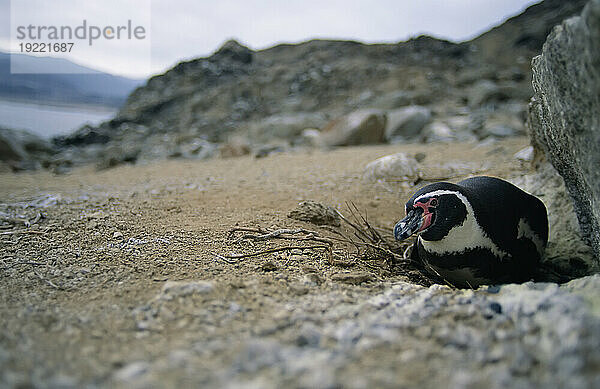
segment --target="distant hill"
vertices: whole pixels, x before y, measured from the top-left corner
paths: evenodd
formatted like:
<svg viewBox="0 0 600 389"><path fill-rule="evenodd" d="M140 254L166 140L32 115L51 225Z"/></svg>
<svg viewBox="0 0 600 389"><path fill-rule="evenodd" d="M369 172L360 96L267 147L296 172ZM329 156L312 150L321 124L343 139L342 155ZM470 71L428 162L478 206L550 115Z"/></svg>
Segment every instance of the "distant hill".
<svg viewBox="0 0 600 389"><path fill-rule="evenodd" d="M518 57L526 58L528 64L530 58L540 53L547 36L554 26L558 25L566 18L579 14L588 0L547 0L530 6L524 12L509 19L500 25L495 27L471 41L478 49L479 55L487 62L502 65L512 65Z"/></svg>
<svg viewBox="0 0 600 389"><path fill-rule="evenodd" d="M416 37L404 42L384 44L367 44L351 41L313 40L296 44L282 44L262 50L254 51L233 40L227 42L210 56L181 62L162 74L151 77L145 85L134 90L114 118L97 126L86 126L67 136L54 139L59 147L99 150L111 150L121 158L133 155L146 160L197 153L204 143L246 142L256 150L275 142L293 145L304 143L303 130L309 128L329 129L328 125L344 115L363 109L383 110L396 120L407 105L417 105L429 112L434 123L428 130L434 139L436 130L461 132L463 139L524 133L527 105L531 97L531 58L539 54L547 33L562 20L580 12L587 0L548 0L531 6L522 13L474 39L466 42L451 42L427 36ZM93 153L82 152L82 156L93 159Z"/></svg>
<svg viewBox="0 0 600 389"><path fill-rule="evenodd" d="M0 98L27 100L42 102L90 104L119 107L124 103L127 97L134 89L142 84L144 80L137 80L113 75L86 68L64 59L44 57L37 57L20 54L13 54L13 61L17 61L20 69L25 69L32 72L32 74L10 74L10 68L11 54L0 52ZM40 69L47 71L61 72L63 73L33 74Z"/></svg>

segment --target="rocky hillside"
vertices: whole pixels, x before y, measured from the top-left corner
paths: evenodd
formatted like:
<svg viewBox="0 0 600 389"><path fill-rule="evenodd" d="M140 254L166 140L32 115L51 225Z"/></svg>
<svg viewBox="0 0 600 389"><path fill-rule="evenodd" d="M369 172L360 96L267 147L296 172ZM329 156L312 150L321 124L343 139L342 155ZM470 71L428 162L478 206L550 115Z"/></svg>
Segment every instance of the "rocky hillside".
<svg viewBox="0 0 600 389"><path fill-rule="evenodd" d="M132 93L116 118L97 127L84 127L72 134L55 140L60 156L42 164L59 168L84 162L95 162L100 167L109 167L123 162L171 157L204 158L216 155L228 156L254 152L257 156L306 145L336 146L345 144L414 141L481 140L490 137L503 137L524 133L526 104L531 96L530 59L540 52L546 33L563 19L580 11L586 1L545 0L470 42L455 43L422 36L401 43L366 45L358 42L315 40L295 45L285 44L255 52L234 41L227 42L211 56L180 63L165 73L154 77Z"/></svg>

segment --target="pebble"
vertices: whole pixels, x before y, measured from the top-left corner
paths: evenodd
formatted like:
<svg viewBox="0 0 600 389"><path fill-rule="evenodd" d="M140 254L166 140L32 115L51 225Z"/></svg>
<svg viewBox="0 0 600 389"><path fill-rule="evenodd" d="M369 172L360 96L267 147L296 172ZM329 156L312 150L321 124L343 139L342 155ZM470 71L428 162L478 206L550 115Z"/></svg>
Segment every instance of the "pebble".
<svg viewBox="0 0 600 389"><path fill-rule="evenodd" d="M136 361L138 362L133 362L121 368L115 372L113 376L115 380L120 381L129 381L139 377L146 373L150 367L148 363L143 361Z"/></svg>
<svg viewBox="0 0 600 389"><path fill-rule="evenodd" d="M263 263L260 267L261 270L265 272L270 272L278 270L279 268L276 264L270 261Z"/></svg>

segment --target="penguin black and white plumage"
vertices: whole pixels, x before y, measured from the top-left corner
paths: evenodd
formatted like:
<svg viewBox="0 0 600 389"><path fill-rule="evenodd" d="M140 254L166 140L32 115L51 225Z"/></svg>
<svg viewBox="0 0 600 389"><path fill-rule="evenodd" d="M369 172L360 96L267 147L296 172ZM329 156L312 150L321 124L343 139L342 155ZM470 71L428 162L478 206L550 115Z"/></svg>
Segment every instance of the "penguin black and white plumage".
<svg viewBox="0 0 600 389"><path fill-rule="evenodd" d="M417 191L406 204L406 217L397 223L394 229L394 235L397 240L403 240L416 233L420 234L412 248L411 258L422 263L427 270L456 286L475 288L483 284L494 284L525 281L530 280L545 251L548 235L547 211L542 201L508 182L495 177L479 176L464 180L456 184L441 182L428 185Z"/></svg>

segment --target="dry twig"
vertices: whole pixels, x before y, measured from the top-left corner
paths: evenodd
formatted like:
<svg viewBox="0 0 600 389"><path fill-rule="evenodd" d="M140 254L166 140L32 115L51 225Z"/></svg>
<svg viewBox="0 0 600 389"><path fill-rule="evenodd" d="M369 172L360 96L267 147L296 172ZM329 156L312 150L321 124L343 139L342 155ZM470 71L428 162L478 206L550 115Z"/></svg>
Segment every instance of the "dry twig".
<svg viewBox="0 0 600 389"><path fill-rule="evenodd" d="M245 254L227 254L223 255L215 254L218 258L226 260L236 259L238 260L244 258L263 255L271 253L298 249L302 250L309 249L326 249L329 253L331 249L331 246L319 245L303 246L297 245L299 246L289 246L269 249L251 253ZM228 261L226 262L234 263L239 261Z"/></svg>
<svg viewBox="0 0 600 389"><path fill-rule="evenodd" d="M64 290L64 288L60 286L57 285L50 280L40 275L35 269L36 268L32 266L32 270L35 275L41 280L46 283L53 288L59 290Z"/></svg>

